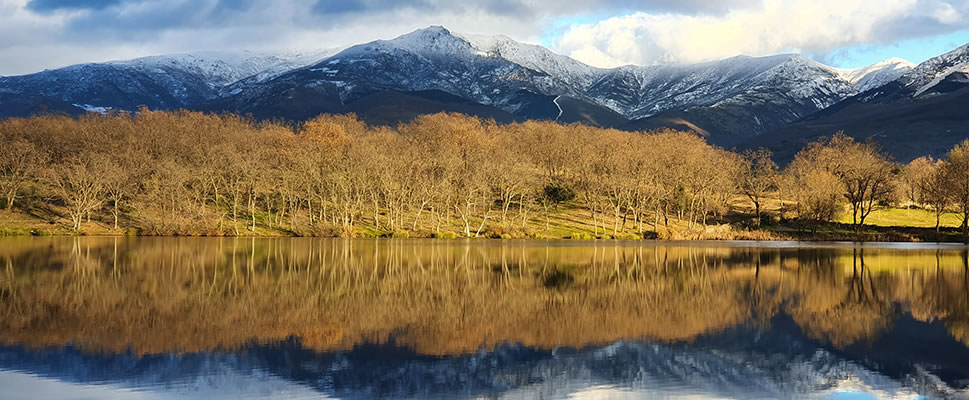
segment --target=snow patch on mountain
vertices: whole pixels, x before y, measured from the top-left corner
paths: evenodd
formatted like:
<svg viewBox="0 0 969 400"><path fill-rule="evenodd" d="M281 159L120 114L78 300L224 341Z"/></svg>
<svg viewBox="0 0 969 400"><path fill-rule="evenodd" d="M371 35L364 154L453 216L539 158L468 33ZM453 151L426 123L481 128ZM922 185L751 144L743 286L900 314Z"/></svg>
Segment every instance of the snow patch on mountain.
<svg viewBox="0 0 969 400"><path fill-rule="evenodd" d="M87 104L80 104L74 103L73 106L80 108L88 112L92 112L96 113L105 114L114 108L110 107L98 106Z"/></svg>

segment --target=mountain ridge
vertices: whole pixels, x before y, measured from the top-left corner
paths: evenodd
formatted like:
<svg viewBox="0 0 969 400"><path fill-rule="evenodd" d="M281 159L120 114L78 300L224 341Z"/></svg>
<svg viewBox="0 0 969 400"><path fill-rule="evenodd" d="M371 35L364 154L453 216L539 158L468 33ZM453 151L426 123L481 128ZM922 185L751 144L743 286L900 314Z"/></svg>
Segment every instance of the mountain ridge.
<svg viewBox="0 0 969 400"><path fill-rule="evenodd" d="M781 161L790 160L799 149L809 142L841 130L850 136L863 140L871 139L876 141L899 161L905 162L924 155L940 158L957 143L969 137L969 74L969 43L946 53L922 62L895 80L847 98L797 122L776 129L763 136L749 138L739 146L746 148L765 147L773 149Z"/></svg>
<svg viewBox="0 0 969 400"><path fill-rule="evenodd" d="M0 107L0 116L15 116L40 109L64 110L64 102L77 108L75 112L137 109L140 104L155 109L187 109L248 113L260 118L307 119L322 113L335 113L355 109L352 104L366 97L372 106L376 93L401 93L393 97L405 102L396 104L381 100L381 106L365 108L378 115L361 115L365 120L393 124L430 110L448 111L469 108L442 97L418 95L420 106L406 103L415 94L439 91L477 104L473 113L480 116L502 115L502 120L557 119L630 130L681 126L705 135L716 145L737 145L813 117L832 107L912 75L917 66L900 59L890 59L857 69L838 69L793 53L761 57L739 56L696 64L642 66L628 65L609 69L593 67L539 45L523 43L502 35L490 36L455 33L441 26L433 26L385 40L378 40L334 50L284 55L256 53L207 52L146 57L132 60L76 65L27 75L0 77L0 106L9 103L18 107ZM964 69L959 57L954 57L944 65ZM571 105L564 110L554 101L561 97ZM378 114L389 109L402 120Z"/></svg>

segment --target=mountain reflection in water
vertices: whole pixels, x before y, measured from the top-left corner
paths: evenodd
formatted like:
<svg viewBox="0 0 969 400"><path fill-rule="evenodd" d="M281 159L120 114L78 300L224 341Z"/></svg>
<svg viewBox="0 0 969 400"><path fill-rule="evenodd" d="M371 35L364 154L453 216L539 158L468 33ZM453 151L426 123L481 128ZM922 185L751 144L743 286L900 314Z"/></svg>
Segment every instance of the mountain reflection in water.
<svg viewBox="0 0 969 400"><path fill-rule="evenodd" d="M81 238L0 238L0 398L320 398L468 398L477 397L546 398L679 397L710 398L785 398L859 396L863 398L969 398L969 275L965 247L936 245L810 245L790 243L701 243L193 238Z"/></svg>

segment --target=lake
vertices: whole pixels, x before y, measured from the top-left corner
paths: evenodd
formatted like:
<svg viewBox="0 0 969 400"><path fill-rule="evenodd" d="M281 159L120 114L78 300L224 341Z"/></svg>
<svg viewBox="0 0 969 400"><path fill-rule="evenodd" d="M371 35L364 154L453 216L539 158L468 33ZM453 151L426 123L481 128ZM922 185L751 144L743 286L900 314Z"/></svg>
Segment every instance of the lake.
<svg viewBox="0 0 969 400"><path fill-rule="evenodd" d="M761 242L528 241L397 239L367 240L276 238L25 237L0 239L0 399L319 398L693 398L969 398L969 263L964 245Z"/></svg>

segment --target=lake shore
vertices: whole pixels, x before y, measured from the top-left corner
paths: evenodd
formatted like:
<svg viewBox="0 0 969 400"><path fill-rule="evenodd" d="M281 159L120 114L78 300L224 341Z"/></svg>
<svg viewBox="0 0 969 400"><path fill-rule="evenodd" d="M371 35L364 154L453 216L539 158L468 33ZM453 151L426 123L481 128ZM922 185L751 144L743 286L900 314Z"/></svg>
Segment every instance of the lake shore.
<svg viewBox="0 0 969 400"><path fill-rule="evenodd" d="M579 210L572 209L549 216L549 229L543 229L545 223L543 215L528 220L523 230L520 224L494 224L472 234L471 239L603 240L747 240L770 241L838 241L893 242L936 242L959 243L963 241L960 229L952 226L943 226L937 231L934 227L918 226L891 226L865 225L858 233L850 223L834 222L821 224L816 228L792 221L775 222L754 229L745 224L744 216L732 215L721 223L711 223L690 229L681 221L671 220L669 225L645 226L642 232L628 226L614 233L610 224L605 231L600 227L595 235L591 228L591 220L582 220ZM257 225L255 231L240 223L237 230L228 222L222 231L165 232L149 232L143 228L121 225L115 230L111 221L95 218L83 224L81 232L74 232L65 218L52 213L45 215L15 211L0 211L0 236L137 236L152 237L165 236L188 237L345 237L368 238L432 238L455 239L464 238L456 225L438 232L426 229L392 231L361 224L350 234L325 227L295 229L273 228ZM887 210L876 215L875 222L896 220L885 216L897 211Z"/></svg>

